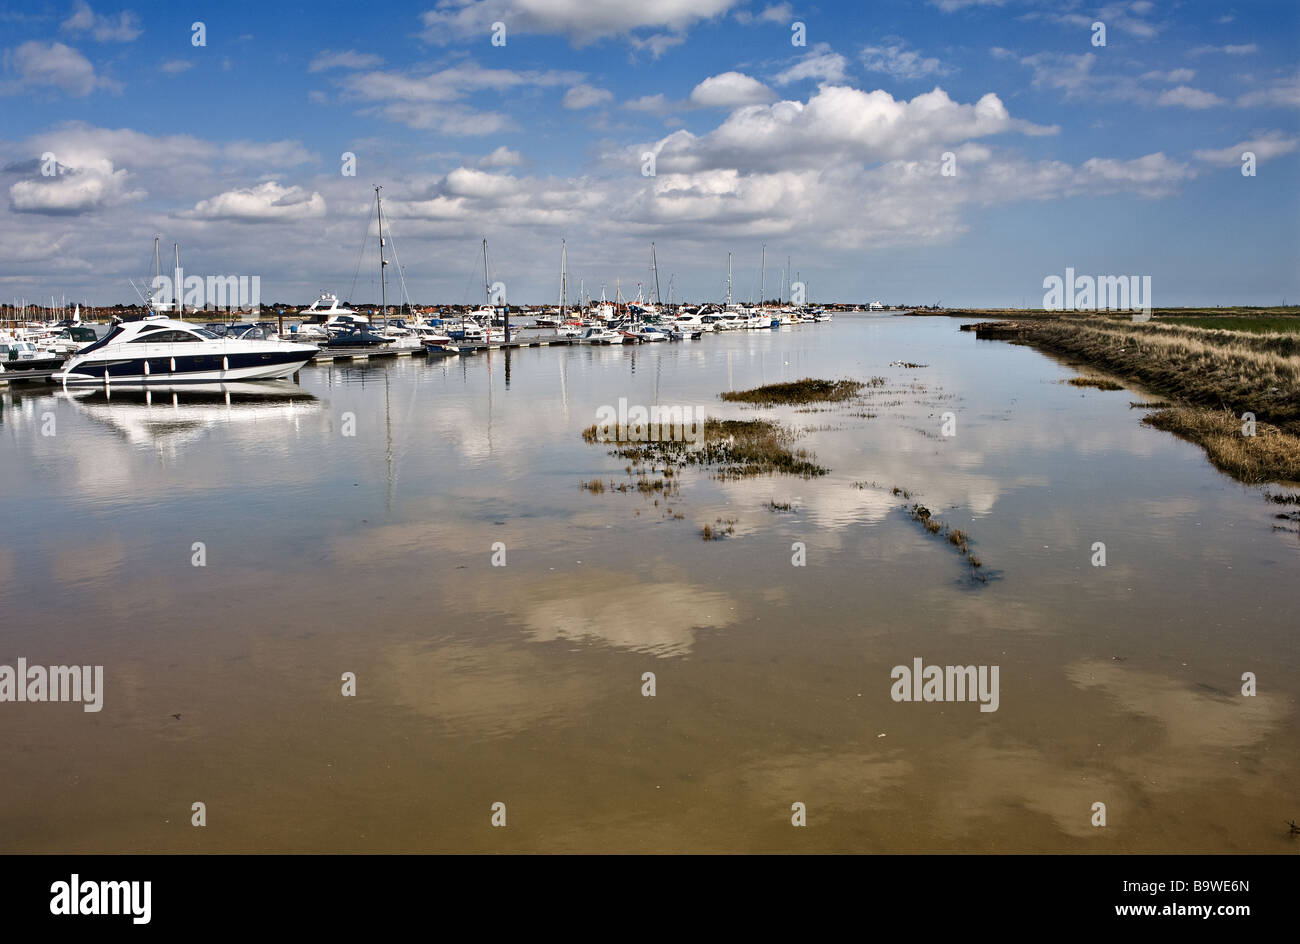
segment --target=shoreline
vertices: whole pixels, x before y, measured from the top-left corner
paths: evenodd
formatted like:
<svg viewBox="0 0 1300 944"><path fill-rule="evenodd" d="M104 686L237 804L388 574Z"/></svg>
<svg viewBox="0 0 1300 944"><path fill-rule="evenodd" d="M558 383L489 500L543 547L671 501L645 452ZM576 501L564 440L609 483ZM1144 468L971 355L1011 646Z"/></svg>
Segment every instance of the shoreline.
<svg viewBox="0 0 1300 944"><path fill-rule="evenodd" d="M1138 384L1173 401L1170 406L1147 416L1143 422L1202 446L1214 466L1244 484L1300 484L1300 334L1256 333L1207 328L1158 321L1134 322L1116 316L1100 318L1041 313L1004 321L990 321L961 325L961 330L973 332L978 339L1008 341L1062 356L1077 365Z"/></svg>

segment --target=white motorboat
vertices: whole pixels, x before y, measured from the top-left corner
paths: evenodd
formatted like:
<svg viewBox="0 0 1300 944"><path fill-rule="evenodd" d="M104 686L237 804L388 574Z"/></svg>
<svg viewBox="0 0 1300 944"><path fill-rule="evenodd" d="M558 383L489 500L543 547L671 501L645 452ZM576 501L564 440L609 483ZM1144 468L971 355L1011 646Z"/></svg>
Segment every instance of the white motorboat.
<svg viewBox="0 0 1300 944"><path fill-rule="evenodd" d="M650 342L665 341L669 339L665 333L654 327L643 323L634 323L624 330L625 335L629 334L636 337L640 342Z"/></svg>
<svg viewBox="0 0 1300 944"><path fill-rule="evenodd" d="M693 311L679 315L672 323L680 329L689 333L700 332L713 332L715 327L713 322L704 320L705 316Z"/></svg>
<svg viewBox="0 0 1300 944"><path fill-rule="evenodd" d="M409 327L411 331L426 348L432 346L444 346L452 340L440 327L422 322Z"/></svg>
<svg viewBox="0 0 1300 944"><path fill-rule="evenodd" d="M623 337L619 332L603 327L592 327L587 330L580 339L582 343L596 345L606 345L622 343Z"/></svg>
<svg viewBox="0 0 1300 944"><path fill-rule="evenodd" d="M472 344L490 344L505 343L505 333L504 328L493 327L472 321L465 321L458 324L449 325L447 331L450 340Z"/></svg>
<svg viewBox="0 0 1300 944"><path fill-rule="evenodd" d="M41 350L34 341L23 338L4 337L0 339L0 361L6 364L9 372L46 370L58 367L63 361L62 355Z"/></svg>
<svg viewBox="0 0 1300 944"><path fill-rule="evenodd" d="M67 386L108 383L149 384L206 383L284 378L291 375L320 353L315 345L269 340L245 340L221 338L211 332L182 321L152 316L143 320L117 324L106 337L73 355L52 379Z"/></svg>
<svg viewBox="0 0 1300 944"><path fill-rule="evenodd" d="M96 342L106 335L108 328L100 327L97 331L95 326L78 323L63 328L61 333L45 344L45 350L52 355L63 357L83 349Z"/></svg>
<svg viewBox="0 0 1300 944"><path fill-rule="evenodd" d="M332 333L359 325L369 324L369 318L349 308L340 305L336 295L329 293L322 293L320 297L301 313L305 320L296 326L291 326L291 333L295 340L316 342L327 341Z"/></svg>

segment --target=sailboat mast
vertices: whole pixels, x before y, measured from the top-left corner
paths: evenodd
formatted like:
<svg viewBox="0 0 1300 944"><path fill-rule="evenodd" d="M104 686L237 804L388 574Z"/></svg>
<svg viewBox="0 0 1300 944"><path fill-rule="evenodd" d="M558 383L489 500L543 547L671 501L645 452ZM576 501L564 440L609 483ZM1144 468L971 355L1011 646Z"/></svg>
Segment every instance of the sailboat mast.
<svg viewBox="0 0 1300 944"><path fill-rule="evenodd" d="M178 317L183 319L184 315L183 300L183 277L179 259L179 243L174 243L174 259L175 271L174 294L176 310Z"/></svg>
<svg viewBox="0 0 1300 944"><path fill-rule="evenodd" d="M382 186L375 186L377 206L377 220L379 243L381 286L381 315L386 321L387 317L386 292L386 271L387 261L384 254L385 242L383 234L382 206L380 192Z"/></svg>
<svg viewBox="0 0 1300 944"><path fill-rule="evenodd" d="M762 249L761 274L760 297L760 306L764 306L766 303L765 288L765 244L763 244Z"/></svg>
<svg viewBox="0 0 1300 944"><path fill-rule="evenodd" d="M732 299L732 253L728 252L728 269L727 292L726 307L731 309Z"/></svg>
<svg viewBox="0 0 1300 944"><path fill-rule="evenodd" d="M567 249L565 241L562 238L562 257L560 313L560 319L564 320L567 308Z"/></svg>
<svg viewBox="0 0 1300 944"><path fill-rule="evenodd" d="M486 237L482 239L482 246L484 265L485 291L485 302L488 307L492 306L489 264L488 261L488 249Z"/></svg>
<svg viewBox="0 0 1300 944"><path fill-rule="evenodd" d="M656 305L662 305L662 299L660 293L657 265L657 260L655 252L655 245L652 241L651 245L652 257L652 272L654 277L655 293L655 301Z"/></svg>

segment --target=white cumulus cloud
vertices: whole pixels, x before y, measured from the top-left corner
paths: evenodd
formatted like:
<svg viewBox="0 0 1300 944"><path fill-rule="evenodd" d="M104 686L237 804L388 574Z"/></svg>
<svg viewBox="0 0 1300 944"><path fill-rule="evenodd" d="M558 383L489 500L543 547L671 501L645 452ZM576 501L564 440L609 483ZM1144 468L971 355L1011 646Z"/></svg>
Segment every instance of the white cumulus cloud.
<svg viewBox="0 0 1300 944"><path fill-rule="evenodd" d="M116 169L110 160L99 159L80 166L60 166L58 175L50 177L36 176L15 182L9 189L11 208L17 212L51 215L75 215L145 197L145 191L130 189L128 185L129 175L125 169Z"/></svg>
<svg viewBox="0 0 1300 944"><path fill-rule="evenodd" d="M497 168L520 166L523 162L523 156L519 151L510 149L503 145L495 149L487 155L480 159L478 163L480 167Z"/></svg>
<svg viewBox="0 0 1300 944"><path fill-rule="evenodd" d="M97 76L91 62L77 50L59 42L45 43L37 41L26 41L8 56L18 76L17 88L54 87L76 97L87 96L97 88L117 89L117 84Z"/></svg>
<svg viewBox="0 0 1300 944"><path fill-rule="evenodd" d="M935 148L1001 133L1050 134L1056 130L1011 117L1000 99L990 92L973 104L956 103L940 88L908 100L896 100L884 90L866 92L848 86L822 86L807 102L785 101L739 108L712 132L699 136L680 130L653 145L661 172L726 168L771 171L796 167L821 167L834 160L888 160L938 152Z"/></svg>
<svg viewBox="0 0 1300 944"><path fill-rule="evenodd" d="M275 181L268 181L256 186L231 190L198 202L191 211L180 215L185 218L205 220L225 220L239 222L256 222L289 221L320 217L325 214L326 204L322 195L297 186L284 187Z"/></svg>
<svg viewBox="0 0 1300 944"><path fill-rule="evenodd" d="M734 107L768 101L772 98L772 93L764 84L749 76L734 70L704 79L694 87L689 97L690 103L697 107Z"/></svg>

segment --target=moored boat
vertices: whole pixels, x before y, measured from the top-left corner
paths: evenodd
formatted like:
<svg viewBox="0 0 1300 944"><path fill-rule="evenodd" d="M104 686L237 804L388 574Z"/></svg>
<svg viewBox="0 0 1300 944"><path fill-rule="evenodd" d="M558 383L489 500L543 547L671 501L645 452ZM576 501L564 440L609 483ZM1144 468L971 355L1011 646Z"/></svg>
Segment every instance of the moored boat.
<svg viewBox="0 0 1300 944"><path fill-rule="evenodd" d="M0 338L0 361L5 364L9 372L38 371L56 368L65 360L62 355L40 350L34 341L20 338Z"/></svg>
<svg viewBox="0 0 1300 944"><path fill-rule="evenodd" d="M275 340L242 340L221 338L206 330L185 322L166 318L153 317L138 321L120 323L104 338L73 355L52 379L65 385L80 385L106 383L165 384L275 379L290 376L320 353L316 346Z"/></svg>

